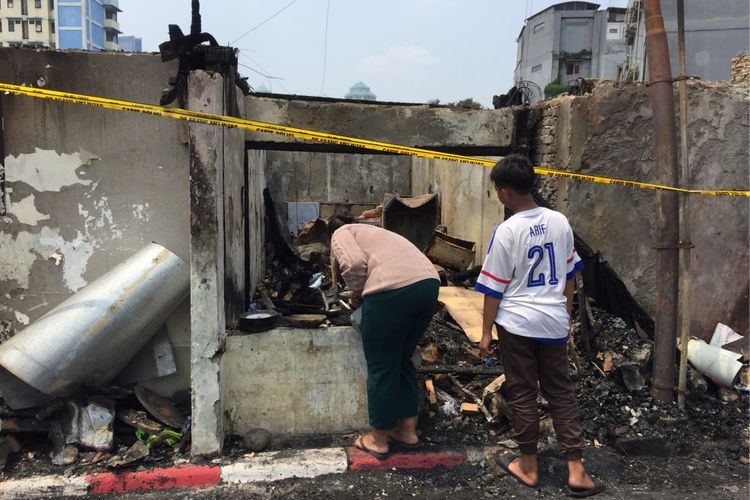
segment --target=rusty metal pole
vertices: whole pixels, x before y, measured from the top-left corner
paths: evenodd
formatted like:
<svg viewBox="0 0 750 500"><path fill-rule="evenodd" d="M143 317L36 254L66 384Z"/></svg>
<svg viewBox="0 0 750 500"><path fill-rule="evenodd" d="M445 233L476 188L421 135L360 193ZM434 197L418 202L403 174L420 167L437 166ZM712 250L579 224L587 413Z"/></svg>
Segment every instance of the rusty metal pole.
<svg viewBox="0 0 750 500"><path fill-rule="evenodd" d="M652 386L652 395L658 401L673 401L674 390L677 320L679 212L677 193L668 191L657 191L656 227L657 270L656 283L656 323ZM658 182L667 185L677 185L678 179L674 96L668 44L659 0L644 0L647 59L650 76L649 94L652 103L653 117L654 148Z"/></svg>
<svg viewBox="0 0 750 500"><path fill-rule="evenodd" d="M680 278L679 291L680 357L678 384L678 407L684 408L685 400L687 373L687 348L690 335L690 256L692 244L691 239L689 193L680 193L680 245L679 274ZM687 102L685 42L684 15L684 0L677 0L679 65L680 69L679 96L680 146L681 163L680 186L689 187L689 151L687 135Z"/></svg>

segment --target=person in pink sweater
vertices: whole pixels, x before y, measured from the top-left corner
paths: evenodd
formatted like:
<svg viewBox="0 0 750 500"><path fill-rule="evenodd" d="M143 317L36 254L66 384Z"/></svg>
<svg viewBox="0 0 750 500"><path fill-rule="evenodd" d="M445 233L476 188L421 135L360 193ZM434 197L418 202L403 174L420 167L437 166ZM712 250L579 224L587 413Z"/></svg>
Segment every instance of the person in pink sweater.
<svg viewBox="0 0 750 500"><path fill-rule="evenodd" d="M361 300L362 318L360 327L368 373L368 408L372 431L355 439L354 446L382 460L395 448L410 449L418 448L420 444L416 431L418 408L418 395L416 371L411 359L417 344L429 325L436 306L440 281L434 266L411 242L396 233L366 224L355 224L351 214L342 214L333 217L328 224L332 253L338 264L347 287L354 293L355 303Z"/></svg>

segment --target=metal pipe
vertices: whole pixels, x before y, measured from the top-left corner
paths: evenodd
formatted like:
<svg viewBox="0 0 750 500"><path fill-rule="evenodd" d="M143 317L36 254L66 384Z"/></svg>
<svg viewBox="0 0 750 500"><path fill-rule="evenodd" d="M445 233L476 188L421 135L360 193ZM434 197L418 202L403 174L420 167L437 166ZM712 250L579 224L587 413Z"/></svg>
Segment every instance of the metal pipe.
<svg viewBox="0 0 750 500"><path fill-rule="evenodd" d="M69 396L81 387L100 387L108 384L155 333L169 315L189 294L189 265L179 257L160 245L152 243L147 246L66 300L21 332L0 346L0 365L31 386L46 394L57 396Z"/></svg>
<svg viewBox="0 0 750 500"><path fill-rule="evenodd" d="M688 193L680 193L680 244L679 275L680 279L679 292L680 355L678 385L678 408L684 408L687 379L688 346L690 327L690 252L691 247L690 212L690 202ZM685 40L684 17L684 0L677 0L678 34L678 43L680 72L679 93L680 146L681 164L680 187L689 187L689 151L687 135L687 102Z"/></svg>
<svg viewBox="0 0 750 500"><path fill-rule="evenodd" d="M656 281L656 324L652 387L652 396L661 401L672 401L674 390L677 319L679 219L678 198L675 192L657 191L656 227L657 270ZM658 167L658 182L667 185L677 185L678 178L674 98L672 86L673 80L671 71L668 44L659 0L644 0L647 58L651 82L649 88L652 105L655 161Z"/></svg>

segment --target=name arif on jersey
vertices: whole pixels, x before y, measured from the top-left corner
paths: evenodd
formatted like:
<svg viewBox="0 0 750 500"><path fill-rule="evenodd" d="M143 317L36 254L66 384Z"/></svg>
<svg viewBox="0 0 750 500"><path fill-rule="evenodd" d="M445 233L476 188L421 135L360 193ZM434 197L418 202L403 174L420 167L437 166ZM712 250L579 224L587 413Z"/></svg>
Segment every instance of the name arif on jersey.
<svg viewBox="0 0 750 500"><path fill-rule="evenodd" d="M566 281L573 278L583 265L574 247L574 236L568 220L562 213L540 207L517 213L495 228L484 264L477 282L476 290L501 300L495 322L512 334L544 340L561 340L567 338L569 320L564 293Z"/></svg>

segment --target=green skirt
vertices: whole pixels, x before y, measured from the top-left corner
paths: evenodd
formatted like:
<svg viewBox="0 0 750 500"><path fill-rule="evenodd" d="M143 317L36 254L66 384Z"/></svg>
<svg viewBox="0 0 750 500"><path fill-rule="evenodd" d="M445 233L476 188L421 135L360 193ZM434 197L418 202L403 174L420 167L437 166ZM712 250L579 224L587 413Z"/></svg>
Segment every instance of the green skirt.
<svg viewBox="0 0 750 500"><path fill-rule="evenodd" d="M433 279L428 279L401 288L363 297L361 331L368 372L368 404L370 425L377 429L394 429L397 425L397 420L416 416L418 412L418 393L416 371L411 359L417 344L429 325L436 307L440 283Z"/></svg>

